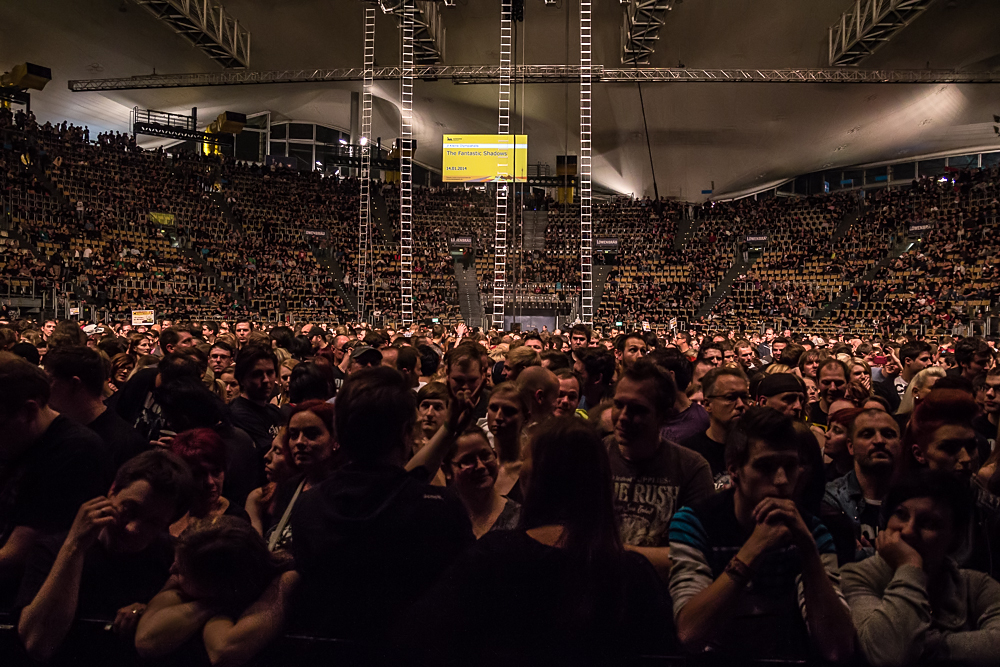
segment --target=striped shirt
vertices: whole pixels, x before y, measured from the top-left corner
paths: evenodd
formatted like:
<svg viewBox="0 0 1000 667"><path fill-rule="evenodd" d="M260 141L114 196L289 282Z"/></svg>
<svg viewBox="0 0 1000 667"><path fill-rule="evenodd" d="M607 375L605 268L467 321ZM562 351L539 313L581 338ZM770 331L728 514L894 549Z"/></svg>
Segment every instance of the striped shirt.
<svg viewBox="0 0 1000 667"><path fill-rule="evenodd" d="M755 572L745 592L738 600L726 627L719 629L709 650L737 653L744 657L803 657L809 654L804 586L801 575L801 554L796 546L789 545L767 552L755 564ZM727 565L747 541L749 535L736 519L734 504L735 490L729 489L691 507L681 508L673 517L669 530L670 553L672 562L670 588L675 620L689 600L712 584L724 571ZM841 598L836 550L831 535L823 524L814 517L803 514L803 519L811 531L827 573Z"/></svg>

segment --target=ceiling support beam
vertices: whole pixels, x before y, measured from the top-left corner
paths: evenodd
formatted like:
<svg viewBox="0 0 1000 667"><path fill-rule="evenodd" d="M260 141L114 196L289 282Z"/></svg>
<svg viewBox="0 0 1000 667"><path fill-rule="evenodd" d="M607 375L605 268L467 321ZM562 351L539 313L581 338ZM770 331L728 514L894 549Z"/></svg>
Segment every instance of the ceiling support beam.
<svg viewBox="0 0 1000 667"><path fill-rule="evenodd" d="M415 0L413 4L412 18L414 29L413 39L414 61L415 66L426 65L433 65L441 62L444 57L444 44L445 32L439 9L439 3L426 0ZM401 29L404 22L404 10L405 0L378 0L379 5L384 13L395 15Z"/></svg>
<svg viewBox="0 0 1000 667"><path fill-rule="evenodd" d="M628 68L612 69L595 64L590 68L593 83L636 82L745 83L831 83L854 84L976 84L1000 82L1000 71L896 70L874 70L847 68L805 69L764 69L742 68L717 69L677 68ZM68 82L69 91L79 92L290 83L314 83L364 80L364 68L261 71L227 71L212 73L137 76L124 78L73 80ZM467 84L497 84L500 80L500 67L495 65L475 66L439 66L414 66L413 78L427 81L444 80ZM528 83L579 83L581 71L578 65L517 65L511 75ZM398 80L402 74L399 67L376 67L372 74L374 80Z"/></svg>
<svg viewBox="0 0 1000 667"><path fill-rule="evenodd" d="M250 33L220 5L210 0L135 0L135 2L200 49L207 55L225 68L246 68L250 66Z"/></svg>
<svg viewBox="0 0 1000 667"><path fill-rule="evenodd" d="M659 30L664 25L666 15L673 8L674 0L622 0L622 4L626 5L624 13L622 33L622 64L636 66L647 65L659 39Z"/></svg>
<svg viewBox="0 0 1000 667"><path fill-rule="evenodd" d="M842 15L839 21L829 28L829 66L856 66L909 24L936 0L854 0L853 6Z"/></svg>

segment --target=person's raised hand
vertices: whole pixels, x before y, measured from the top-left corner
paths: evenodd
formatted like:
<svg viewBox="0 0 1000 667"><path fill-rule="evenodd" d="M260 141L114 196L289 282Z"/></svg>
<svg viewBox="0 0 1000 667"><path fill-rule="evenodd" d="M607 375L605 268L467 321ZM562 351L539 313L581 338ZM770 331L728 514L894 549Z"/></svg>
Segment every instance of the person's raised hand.
<svg viewBox="0 0 1000 667"><path fill-rule="evenodd" d="M462 433L472 424L475 407L471 400L469 393L464 391L457 394L451 401L448 417L447 425L449 432L456 437Z"/></svg>
<svg viewBox="0 0 1000 667"><path fill-rule="evenodd" d="M876 536L875 545L877 553L895 570L904 565L911 565L923 569L923 559L919 552L902 539L900 532L896 530L887 529L882 531Z"/></svg>
<svg viewBox="0 0 1000 667"><path fill-rule="evenodd" d="M79 509L67 536L66 542L81 551L85 551L91 547L102 529L113 524L117 521L118 511L111 500L102 496L83 503Z"/></svg>

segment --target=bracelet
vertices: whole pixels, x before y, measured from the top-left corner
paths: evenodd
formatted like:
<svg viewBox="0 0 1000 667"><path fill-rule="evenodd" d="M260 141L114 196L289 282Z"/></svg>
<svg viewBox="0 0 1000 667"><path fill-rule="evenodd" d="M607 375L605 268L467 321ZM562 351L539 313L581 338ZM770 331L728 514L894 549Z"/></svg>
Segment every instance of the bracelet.
<svg viewBox="0 0 1000 667"><path fill-rule="evenodd" d="M734 556L727 565L724 572L740 586L745 586L750 583L751 577L751 572L750 567L737 556Z"/></svg>

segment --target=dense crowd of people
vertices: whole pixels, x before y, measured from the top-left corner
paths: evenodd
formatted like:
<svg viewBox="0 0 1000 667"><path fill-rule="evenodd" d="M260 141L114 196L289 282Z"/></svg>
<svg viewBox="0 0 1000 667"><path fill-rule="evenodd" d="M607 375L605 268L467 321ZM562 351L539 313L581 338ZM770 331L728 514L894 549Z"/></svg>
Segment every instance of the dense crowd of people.
<svg viewBox="0 0 1000 667"><path fill-rule="evenodd" d="M617 664L648 655L884 665L995 665L1000 638L1000 451L1000 354L992 337L821 337L803 331L595 331L588 327L511 333L437 325L394 329L312 323L268 328L248 319L161 321L151 327L15 318L0 312L0 617L17 636L2 647L9 663L234 664L290 659L292 637L336 638L308 660L395 664ZM483 627L503 627L502 638L483 641Z"/></svg>

